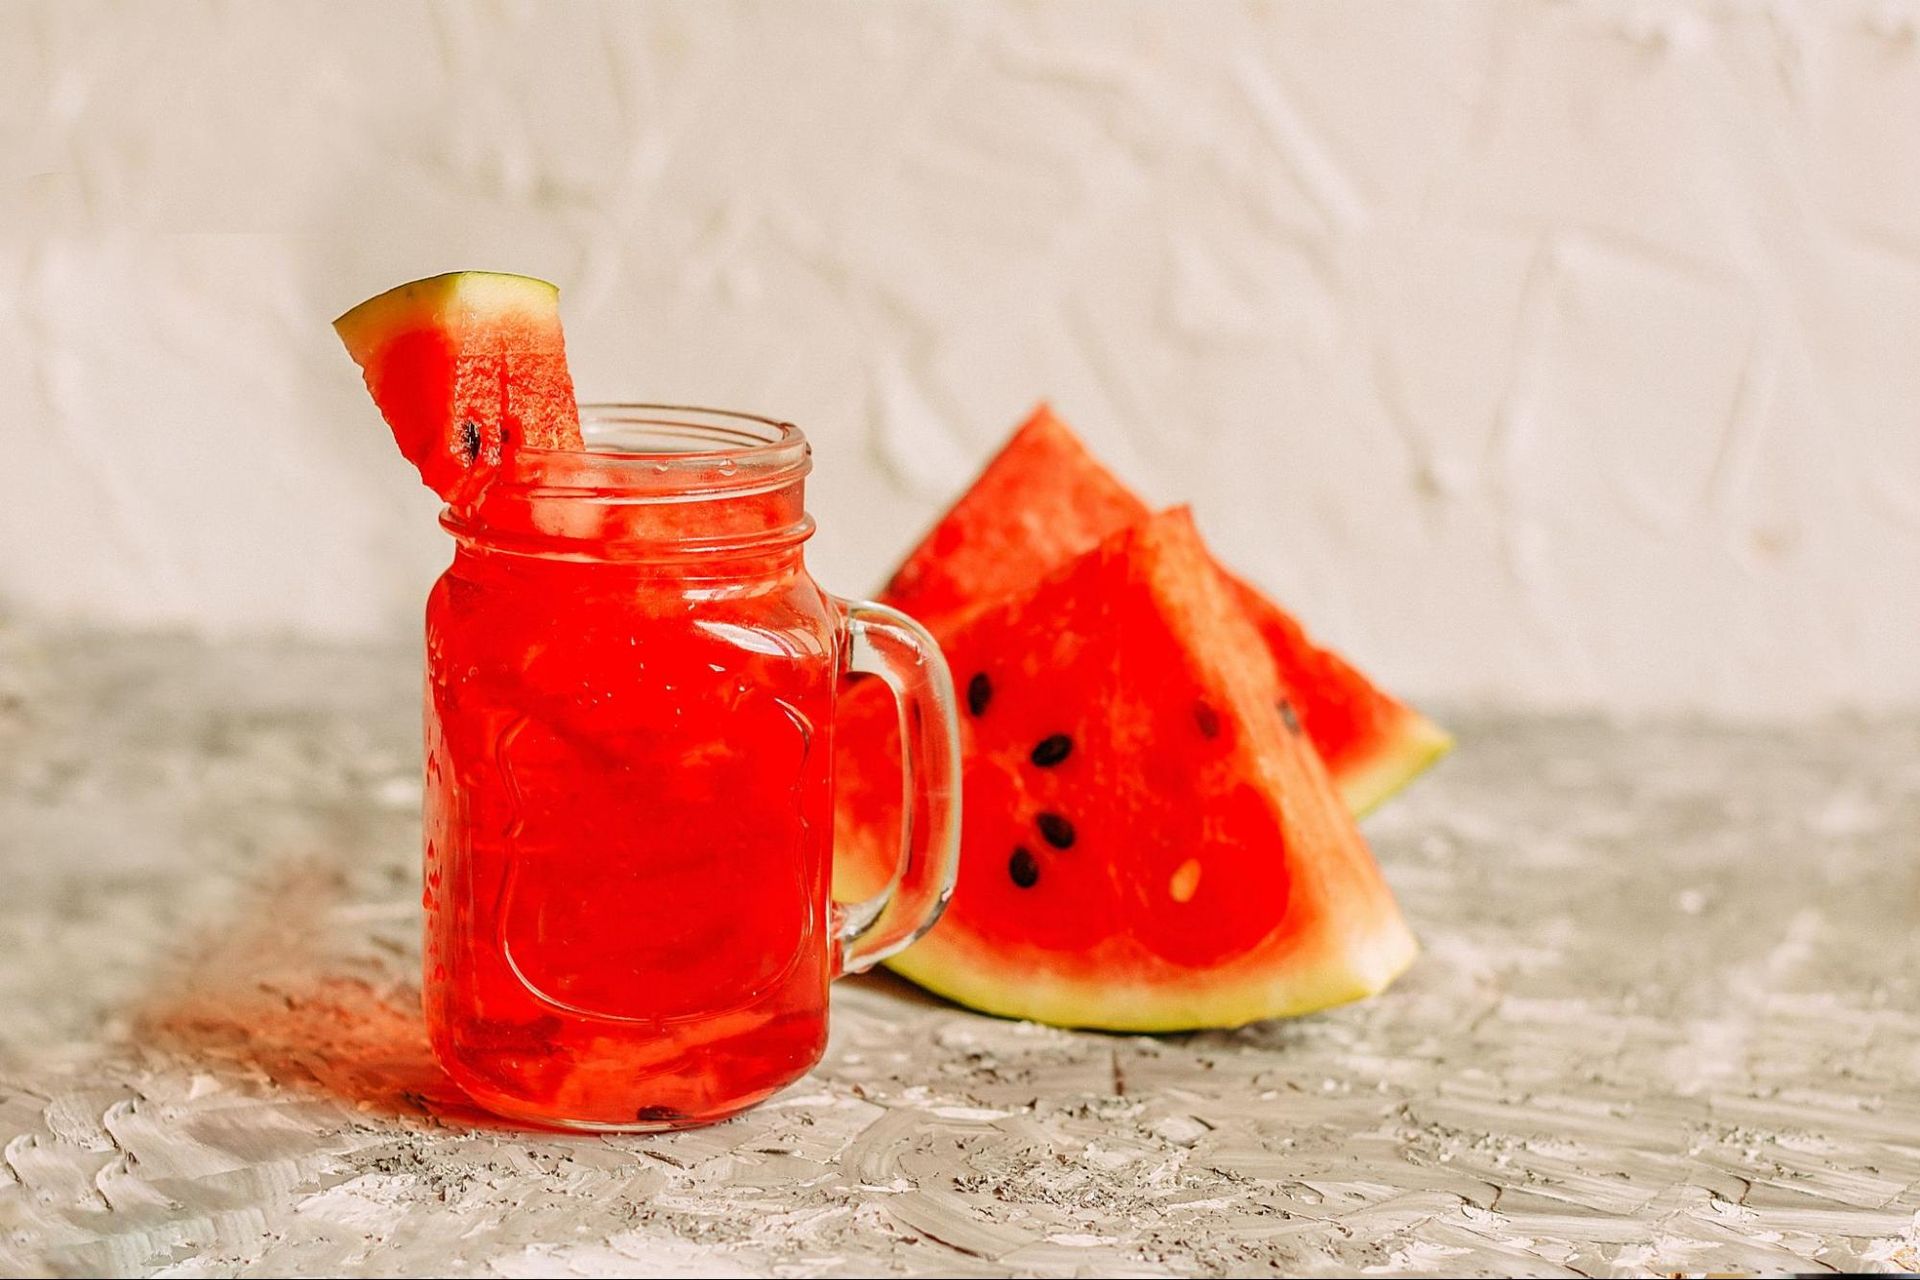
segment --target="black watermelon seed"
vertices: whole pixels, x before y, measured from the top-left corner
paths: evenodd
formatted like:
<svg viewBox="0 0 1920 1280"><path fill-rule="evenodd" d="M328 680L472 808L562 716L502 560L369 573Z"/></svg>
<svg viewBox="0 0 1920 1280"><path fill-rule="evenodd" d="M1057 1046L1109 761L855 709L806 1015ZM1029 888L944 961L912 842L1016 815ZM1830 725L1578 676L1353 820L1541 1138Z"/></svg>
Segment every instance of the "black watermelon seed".
<svg viewBox="0 0 1920 1280"><path fill-rule="evenodd" d="M1010 877L1016 886L1023 889L1030 888L1037 883L1040 872L1038 861L1028 849L1022 846L1015 849L1009 860L1008 869Z"/></svg>
<svg viewBox="0 0 1920 1280"><path fill-rule="evenodd" d="M1217 738L1221 731L1221 723L1217 711L1209 704L1204 701L1197 701L1194 705L1194 716L1197 727L1203 736L1209 739Z"/></svg>
<svg viewBox="0 0 1920 1280"><path fill-rule="evenodd" d="M1290 700L1283 698L1277 703L1277 708L1286 726L1293 734L1298 735L1302 733L1302 726L1297 714L1296 710Z"/></svg>
<svg viewBox="0 0 1920 1280"><path fill-rule="evenodd" d="M976 717L982 715L990 703L993 693L992 682L986 673L980 672L971 677L967 686L966 695L968 708L971 714Z"/></svg>
<svg viewBox="0 0 1920 1280"><path fill-rule="evenodd" d="M1054 734L1044 739L1032 750L1030 758L1033 764L1042 767L1052 767L1064 761L1072 752L1074 741L1066 734Z"/></svg>
<svg viewBox="0 0 1920 1280"><path fill-rule="evenodd" d="M466 461L470 464L477 460L481 449L481 433L478 425L470 419L462 422L460 427L462 447Z"/></svg>
<svg viewBox="0 0 1920 1280"><path fill-rule="evenodd" d="M1044 839L1057 849L1066 850L1074 845L1076 838L1076 831L1072 822L1063 816L1052 812L1041 812L1036 815L1036 824Z"/></svg>

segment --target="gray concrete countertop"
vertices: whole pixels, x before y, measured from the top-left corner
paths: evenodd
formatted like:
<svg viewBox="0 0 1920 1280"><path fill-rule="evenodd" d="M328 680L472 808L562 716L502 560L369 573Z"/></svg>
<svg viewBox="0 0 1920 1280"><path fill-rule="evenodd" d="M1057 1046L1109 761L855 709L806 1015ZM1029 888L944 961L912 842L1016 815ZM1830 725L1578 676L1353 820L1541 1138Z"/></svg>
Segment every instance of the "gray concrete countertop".
<svg viewBox="0 0 1920 1280"><path fill-rule="evenodd" d="M883 977L841 984L829 1056L801 1085L729 1125L661 1137L572 1138L513 1131L478 1117L431 1064L416 1007L417 670L412 653L0 633L0 939L0 1272L172 1275L1159 1275L1336 1272L1620 1274L1920 1269L1920 722L1830 722L1784 730L1673 725L1624 731L1582 721L1456 717L1459 752L1367 828L1426 950L1410 974L1382 998L1320 1016L1228 1032L1149 1038L1079 1034L973 1016Z"/></svg>

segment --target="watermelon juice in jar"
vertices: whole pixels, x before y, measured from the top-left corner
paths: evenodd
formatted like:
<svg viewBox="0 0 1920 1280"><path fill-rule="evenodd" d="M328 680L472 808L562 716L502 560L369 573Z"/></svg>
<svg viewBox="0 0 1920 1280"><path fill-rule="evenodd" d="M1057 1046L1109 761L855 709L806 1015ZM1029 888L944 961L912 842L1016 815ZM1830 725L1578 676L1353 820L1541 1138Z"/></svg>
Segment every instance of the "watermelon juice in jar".
<svg viewBox="0 0 1920 1280"><path fill-rule="evenodd" d="M448 1071L484 1107L512 1118L579 1129L662 1129L712 1121L759 1100L804 1073L824 1050L829 980L901 949L932 924L951 889L957 845L957 735L950 684L937 645L901 614L828 596L806 572L801 547L813 528L802 501L810 448L791 424L710 411L634 406L583 408L586 451L519 449L477 499L442 516L457 548L427 607L426 794L426 1011L434 1049ZM902 871L889 894L849 907L831 902L831 736L837 688L848 671L878 673L898 697L910 781Z"/></svg>

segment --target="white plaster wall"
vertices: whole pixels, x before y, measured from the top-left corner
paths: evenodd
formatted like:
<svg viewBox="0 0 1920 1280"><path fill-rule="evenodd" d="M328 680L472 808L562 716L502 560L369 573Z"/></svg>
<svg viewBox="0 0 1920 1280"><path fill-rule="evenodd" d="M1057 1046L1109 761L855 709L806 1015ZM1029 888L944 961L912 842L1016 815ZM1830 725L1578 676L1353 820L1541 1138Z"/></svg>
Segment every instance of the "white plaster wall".
<svg viewBox="0 0 1920 1280"><path fill-rule="evenodd" d="M1033 401L1045 395L1151 497L1192 500L1218 548L1395 686L1424 697L1766 713L1920 705L1920 20L1914 4L1797 3L885 4L419 4L5 4L0 24L0 616L358 637L406 634L445 551L431 499L393 452L325 322L350 303L399 280L464 265L527 271L560 281L582 394L719 402L793 416L817 441L815 569L842 590L869 588Z"/></svg>

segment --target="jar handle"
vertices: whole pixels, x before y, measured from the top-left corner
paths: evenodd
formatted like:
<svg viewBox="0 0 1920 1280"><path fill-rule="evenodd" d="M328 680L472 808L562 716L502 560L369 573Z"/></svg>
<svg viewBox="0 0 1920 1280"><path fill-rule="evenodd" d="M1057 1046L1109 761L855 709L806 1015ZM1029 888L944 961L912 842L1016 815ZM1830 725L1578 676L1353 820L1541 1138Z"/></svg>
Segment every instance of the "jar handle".
<svg viewBox="0 0 1920 1280"><path fill-rule="evenodd" d="M958 870L960 826L960 755L958 718L951 676L937 641L919 624L901 612L872 602L838 601L846 619L845 671L875 674L890 688L898 708L903 782L902 851L889 884L871 899L836 906L837 976L861 972L910 945L936 924L953 890Z"/></svg>

